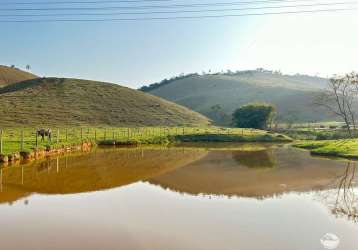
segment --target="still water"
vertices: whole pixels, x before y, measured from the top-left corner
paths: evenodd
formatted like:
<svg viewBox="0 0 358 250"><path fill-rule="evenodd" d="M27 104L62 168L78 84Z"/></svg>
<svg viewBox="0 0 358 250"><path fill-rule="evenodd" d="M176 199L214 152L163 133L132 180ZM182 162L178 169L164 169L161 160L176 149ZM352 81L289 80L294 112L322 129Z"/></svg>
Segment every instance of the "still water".
<svg viewBox="0 0 358 250"><path fill-rule="evenodd" d="M311 157L307 152L282 145L262 144L186 144L174 147L112 148L99 148L90 153L79 155L70 155L21 166L6 167L1 170L0 197L0 250L45 250L68 249L105 250L109 249L190 250L212 249L227 250L312 250L325 249L358 250L358 170L354 162ZM330 241L322 237L328 233L338 237Z"/></svg>

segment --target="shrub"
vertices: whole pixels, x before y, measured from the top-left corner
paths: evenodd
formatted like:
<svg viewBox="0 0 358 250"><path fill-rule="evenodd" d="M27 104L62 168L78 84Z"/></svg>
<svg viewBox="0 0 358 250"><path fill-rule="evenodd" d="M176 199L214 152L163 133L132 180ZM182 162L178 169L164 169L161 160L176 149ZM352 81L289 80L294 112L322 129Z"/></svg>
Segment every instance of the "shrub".
<svg viewBox="0 0 358 250"><path fill-rule="evenodd" d="M272 121L275 113L275 109L272 105L260 103L253 103L242 106L233 113L233 122L236 127L245 128L266 129L268 124Z"/></svg>

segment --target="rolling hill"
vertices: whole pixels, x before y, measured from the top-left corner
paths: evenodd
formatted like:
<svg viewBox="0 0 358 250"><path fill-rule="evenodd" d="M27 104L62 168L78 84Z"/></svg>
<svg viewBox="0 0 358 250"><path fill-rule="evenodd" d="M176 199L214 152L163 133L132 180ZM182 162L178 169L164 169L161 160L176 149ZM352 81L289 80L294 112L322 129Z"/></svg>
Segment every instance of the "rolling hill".
<svg viewBox="0 0 358 250"><path fill-rule="evenodd" d="M186 125L194 126L199 125L205 125L210 122L207 118L186 108L155 96L114 84L75 79L55 78L39 78L9 85L0 89L0 112L1 116L0 123L0 127L37 126L163 126Z"/></svg>
<svg viewBox="0 0 358 250"><path fill-rule="evenodd" d="M220 124L227 124L231 122L231 115L235 109L250 102L262 102L271 103L275 105L278 111L278 120L285 122L305 122L331 120L334 118L325 111L316 107L312 104L315 97L327 85L327 79L303 75L285 75L268 71L260 70L221 74L208 74L204 75L192 74L162 81L163 82L142 87L141 90L188 107L207 116Z"/></svg>
<svg viewBox="0 0 358 250"><path fill-rule="evenodd" d="M11 84L23 81L37 78L37 76L31 73L23 71L19 69L5 66L0 65L0 88L8 85Z"/></svg>

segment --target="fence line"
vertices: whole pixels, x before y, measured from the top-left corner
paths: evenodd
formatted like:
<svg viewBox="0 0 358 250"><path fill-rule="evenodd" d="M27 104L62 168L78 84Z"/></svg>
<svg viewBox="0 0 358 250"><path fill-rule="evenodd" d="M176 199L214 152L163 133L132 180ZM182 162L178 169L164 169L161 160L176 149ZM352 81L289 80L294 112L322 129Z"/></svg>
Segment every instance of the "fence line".
<svg viewBox="0 0 358 250"><path fill-rule="evenodd" d="M4 153L3 152L3 131L4 130L0 129L0 154Z"/></svg>
<svg viewBox="0 0 358 250"><path fill-rule="evenodd" d="M108 141L106 140L121 141L141 140L152 139L158 137L176 136L195 135L228 135L226 136L237 135L242 136L255 134L255 130L251 129L244 129L215 127L204 128L196 127L139 127L105 128L58 128L52 129L51 138L45 136L44 138L37 133L37 129L33 128L15 129L0 129L0 155L9 152L16 152L25 150L29 150L40 147L45 147L58 144L62 145L80 143L89 140L99 140Z"/></svg>

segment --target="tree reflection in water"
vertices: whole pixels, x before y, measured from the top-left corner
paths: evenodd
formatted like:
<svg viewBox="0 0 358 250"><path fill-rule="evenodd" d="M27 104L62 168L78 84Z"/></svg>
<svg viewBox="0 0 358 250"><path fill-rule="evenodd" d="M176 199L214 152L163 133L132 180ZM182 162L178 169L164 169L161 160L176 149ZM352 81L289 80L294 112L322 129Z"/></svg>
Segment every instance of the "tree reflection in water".
<svg viewBox="0 0 358 250"><path fill-rule="evenodd" d="M259 149L261 150L237 151L233 151L232 156L235 161L239 164L245 166L249 168L273 168L275 165L274 155L272 151L273 150L265 149Z"/></svg>
<svg viewBox="0 0 358 250"><path fill-rule="evenodd" d="M343 175L338 176L336 180L331 184L331 188L326 191L320 192L320 197L327 205L331 211L336 217L341 218L346 218L358 224L358 193L356 175L357 167L356 163L352 162L348 162L345 170Z"/></svg>

